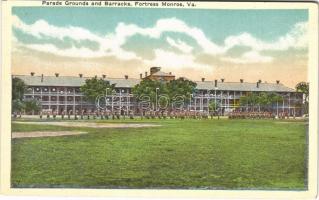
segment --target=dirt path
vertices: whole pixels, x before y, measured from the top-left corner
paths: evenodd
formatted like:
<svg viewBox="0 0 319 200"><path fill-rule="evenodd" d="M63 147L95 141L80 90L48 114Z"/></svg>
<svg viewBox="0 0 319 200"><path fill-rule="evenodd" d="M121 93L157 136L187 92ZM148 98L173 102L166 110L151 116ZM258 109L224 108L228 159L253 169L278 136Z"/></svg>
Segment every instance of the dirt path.
<svg viewBox="0 0 319 200"><path fill-rule="evenodd" d="M41 137L52 137L61 136L72 135L87 134L87 132L71 131L34 131L32 132L12 132L12 138L24 138Z"/></svg>
<svg viewBox="0 0 319 200"><path fill-rule="evenodd" d="M79 127L98 128L132 128L151 127L158 127L162 125L151 124L141 123L103 123L85 122L15 122L13 123L24 124L45 125L51 125L67 127Z"/></svg>

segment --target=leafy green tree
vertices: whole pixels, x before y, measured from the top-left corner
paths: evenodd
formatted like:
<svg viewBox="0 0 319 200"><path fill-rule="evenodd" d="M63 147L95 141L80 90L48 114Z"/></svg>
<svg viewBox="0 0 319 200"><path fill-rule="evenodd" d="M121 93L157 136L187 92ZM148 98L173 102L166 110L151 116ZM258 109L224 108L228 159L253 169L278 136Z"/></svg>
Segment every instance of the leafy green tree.
<svg viewBox="0 0 319 200"><path fill-rule="evenodd" d="M26 101L25 100L25 104L24 108L27 113L31 113L38 112L41 110L41 106L40 102L34 99Z"/></svg>
<svg viewBox="0 0 319 200"><path fill-rule="evenodd" d="M218 102L213 101L215 100L210 100L209 105L209 110L214 112L217 111L217 110L219 106Z"/></svg>
<svg viewBox="0 0 319 200"><path fill-rule="evenodd" d="M259 101L259 96L258 95L254 93L250 93L249 97L250 101L250 105L252 106L254 112L254 107L258 105Z"/></svg>
<svg viewBox="0 0 319 200"><path fill-rule="evenodd" d="M239 100L240 107L241 106L248 106L249 104L249 97L247 96L241 96Z"/></svg>
<svg viewBox="0 0 319 200"><path fill-rule="evenodd" d="M309 83L303 82L301 82L297 84L296 87L296 91L299 92L303 93L305 96L305 100L308 101L309 99Z"/></svg>
<svg viewBox="0 0 319 200"><path fill-rule="evenodd" d="M25 109L25 105L23 101L19 99L14 99L16 100L12 100L12 112L21 112Z"/></svg>
<svg viewBox="0 0 319 200"><path fill-rule="evenodd" d="M133 94L137 100L140 100L140 97L142 97L146 96L150 98L150 102L154 105L157 103L158 106L163 107L167 104L171 106L173 102L175 97L179 96L179 100L184 99L184 103L185 102L189 101L190 96L196 87L196 83L192 82L192 81L181 78L167 82L162 82L154 80L145 79L143 80L137 85L132 90ZM164 95L168 98L160 98L160 96L164 96Z"/></svg>
<svg viewBox="0 0 319 200"><path fill-rule="evenodd" d="M259 104L260 98L257 94L251 92L249 93L245 96L240 97L240 98L239 102L241 106L247 106L248 108L252 108L253 111L254 109L254 107Z"/></svg>
<svg viewBox="0 0 319 200"><path fill-rule="evenodd" d="M263 92L259 94L258 103L262 106L266 106L270 104L271 103L269 97L267 93Z"/></svg>
<svg viewBox="0 0 319 200"><path fill-rule="evenodd" d="M12 79L12 100L18 100L22 101L26 87L25 83L19 78L16 77Z"/></svg>
<svg viewBox="0 0 319 200"><path fill-rule="evenodd" d="M302 93L304 96L303 101L303 105L305 113L308 113L309 101L309 83L303 82L301 82L297 84L295 88L296 88L296 91Z"/></svg>
<svg viewBox="0 0 319 200"><path fill-rule="evenodd" d="M161 95L158 99L158 105L160 109L165 109L170 105L170 101L168 96L164 95L162 97Z"/></svg>
<svg viewBox="0 0 319 200"><path fill-rule="evenodd" d="M24 101L23 103L23 98L26 88L26 86L24 82L20 78L16 78L16 77L12 79L12 112L21 112L24 110L25 106Z"/></svg>
<svg viewBox="0 0 319 200"><path fill-rule="evenodd" d="M270 93L262 92L258 95L254 93L250 93L246 96L244 96L240 97L240 105L242 106L246 106L250 108L254 108L257 104L260 108L260 109L265 111L265 110L269 111L275 103L278 111L278 104L282 102L283 101L283 97L276 93L272 92Z"/></svg>
<svg viewBox="0 0 319 200"><path fill-rule="evenodd" d="M273 104L278 102L282 102L283 101L283 97L280 95L274 92L272 92L267 95L268 96L268 100L269 104Z"/></svg>
<svg viewBox="0 0 319 200"><path fill-rule="evenodd" d="M101 95L105 95L106 93L106 89L109 88L108 92L109 91L111 91L114 89L114 85L111 85L109 82L102 79L98 79L97 77L92 77L94 78L88 79L86 80L84 85L81 86L80 89L84 96L85 100L89 101L90 102L95 102L97 97Z"/></svg>
<svg viewBox="0 0 319 200"><path fill-rule="evenodd" d="M282 103L283 99L284 98L280 95L276 93L272 93L271 92L270 97L272 104L275 104L276 106L276 112L278 116L279 110L279 104Z"/></svg>
<svg viewBox="0 0 319 200"><path fill-rule="evenodd" d="M258 103L261 108L261 109L265 111L265 110L269 111L270 107L272 104L274 100L272 99L278 94L274 93L269 93L263 92L259 94L258 99Z"/></svg>
<svg viewBox="0 0 319 200"><path fill-rule="evenodd" d="M168 92L165 84L161 82L153 80L148 79L144 79L138 84L133 87L132 92L137 101L140 101L142 97L144 97L146 96L150 98L151 99L149 99L153 106L153 108L156 103L156 96L158 100L159 98L159 96L164 94L168 94ZM158 104L161 102L157 102Z"/></svg>
<svg viewBox="0 0 319 200"><path fill-rule="evenodd" d="M177 95L182 97L185 101L189 103L189 98L195 89L197 84L196 83L189 80L182 78L178 78L180 79L172 80L166 84L169 95L169 96L172 100Z"/></svg>

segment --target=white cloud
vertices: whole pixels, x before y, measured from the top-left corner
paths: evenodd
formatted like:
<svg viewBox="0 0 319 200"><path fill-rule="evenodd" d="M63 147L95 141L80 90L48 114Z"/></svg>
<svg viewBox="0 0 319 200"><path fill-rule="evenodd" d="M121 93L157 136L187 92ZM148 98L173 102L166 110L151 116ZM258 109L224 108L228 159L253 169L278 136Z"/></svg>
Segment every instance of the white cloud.
<svg viewBox="0 0 319 200"><path fill-rule="evenodd" d="M170 45L176 48L184 53L191 53L193 49L193 47L187 44L179 39L176 41L173 39L169 37L167 37L166 40Z"/></svg>
<svg viewBox="0 0 319 200"><path fill-rule="evenodd" d="M165 68L169 70L170 69L175 69L194 68L200 70L211 72L212 70L212 66L204 64L199 63L194 60L196 59L193 55L189 54L178 54L174 52L170 51L166 51L161 49L155 49L155 58L151 60L144 60L144 64L151 66L161 66L165 71Z"/></svg>
<svg viewBox="0 0 319 200"><path fill-rule="evenodd" d="M42 36L48 36L54 38L60 39L61 40L66 37L69 37L75 40L90 40L99 42L103 40L102 38L96 35L85 29L78 27L68 26L70 27L59 27L48 24L45 20L39 20L34 23L29 25L20 20L17 16L13 15L13 26L28 34L32 35L38 38L42 38Z"/></svg>
<svg viewBox="0 0 319 200"><path fill-rule="evenodd" d="M84 58L94 58L106 56L116 56L115 52L105 53L107 52L99 51L92 51L91 49L82 47L78 48L73 47L66 49L60 49L55 46L56 45L48 44L27 44L23 45L23 46L29 49L30 49L42 52L51 53L60 56L72 57L79 58L79 57ZM133 53L124 51L117 54L122 56L120 57L124 60L135 59L136 55ZM120 51L122 50L117 50Z"/></svg>
<svg viewBox="0 0 319 200"><path fill-rule="evenodd" d="M116 28L114 33L110 33L103 37L95 34L83 28L70 26L68 27L59 27L49 24L43 20L39 20L32 24L28 25L21 21L17 16L13 16L13 26L18 29L26 33L34 36L38 38L42 38L44 36L55 38L62 40L64 38L68 37L74 40L88 40L97 42L100 44L100 48L107 51L111 51L120 49L122 45L124 45L128 39L128 38L138 34L152 38L158 39L164 32L174 32L183 33L195 39L198 44L202 47L205 53L214 54L218 54L222 53L222 49L217 45L209 40L205 35L202 30L197 28L188 26L186 23L176 18L160 19L156 22L155 26L148 28L142 28L134 24L127 24L120 22ZM122 58L122 55L118 55L118 58ZM123 51L118 51L118 53L123 53Z"/></svg>
<svg viewBox="0 0 319 200"><path fill-rule="evenodd" d="M45 20L39 20L34 23L30 25L26 24L20 20L17 16L13 16L13 26L18 29L39 39L43 38L44 36L54 38L61 40L68 37L76 41L87 40L93 41L99 43L99 49L95 51L88 48L82 48L84 47L77 48L74 46L70 48L64 49L58 49L55 45L51 44L25 44L19 43L24 47L43 52L51 53L57 55L61 56L74 57L85 57L90 58L108 56L114 56L120 59L125 60L136 59L140 59L135 53L123 50L118 43L111 38L105 37L100 36L80 27L75 27L71 26L67 27L59 27L48 24Z"/></svg>
<svg viewBox="0 0 319 200"><path fill-rule="evenodd" d="M62 56L75 57L86 57L91 58L95 57L112 56L122 60L130 60L132 59L143 60L143 58L137 56L135 52L125 50L121 47L127 42L129 38L135 35L140 35L158 40L165 32L181 33L195 40L195 41L201 49L201 53L223 56L221 59L225 61L240 63L270 62L274 59L268 56L262 55L262 51L266 50L277 51L284 51L290 48L301 49L307 48L307 22L301 22L294 25L288 33L272 41L265 41L257 38L248 33L242 33L238 35L228 36L224 41L224 45L218 45L209 39L201 29L190 26L183 21L176 18L159 19L154 26L144 28L134 24L127 24L120 22L117 26L114 31L105 35L100 35L83 28L74 26L62 27L54 26L43 20L39 20L32 24L27 24L20 20L18 16L13 16L13 26L18 29L37 38L49 37L61 40L67 37L76 41L87 40L96 42L100 45L98 50L92 50L88 48L81 47L79 48L74 46L68 49L60 49L52 44L20 44L28 48L44 52L46 52ZM166 37L166 41L172 46L180 50L183 54L174 54L171 52L165 52L166 56L177 56L177 59L170 59L171 62L181 66L182 62L180 58L183 57L188 65L191 63L195 66L199 66L189 54L193 51L193 47L180 40L174 40L170 37ZM245 46L251 48L251 52L245 53L238 57L234 58L227 56L228 51L237 46ZM165 51L157 49L155 52L159 58Z"/></svg>
<svg viewBox="0 0 319 200"><path fill-rule="evenodd" d="M283 36L279 37L277 40L270 42L266 42L258 39L254 37L248 33L243 33L239 35L235 36L230 36L225 39L225 47L226 53L230 49L237 46L243 46L250 47L251 51L243 54L239 57L235 58L229 57L222 57L221 59L225 61L244 64L251 63L256 63L260 62L261 63L271 62L275 59L269 56L261 55L261 52L266 50L271 51L284 51L290 48L299 49L304 49L308 47L308 32L307 26L308 26L307 22L300 22L295 24L289 32Z"/></svg>
<svg viewBox="0 0 319 200"><path fill-rule="evenodd" d="M198 28L187 25L184 21L174 18L169 18L165 19L159 19L153 27L149 28L141 28L135 25L131 24L127 25L121 22L116 29L115 37L119 43L123 43L129 37L138 34L152 38L158 38L165 32L169 32L182 33L194 39L198 44L198 45L202 47L205 53L214 54L212 55L223 53L223 49L208 39L202 30Z"/></svg>
<svg viewBox="0 0 319 200"><path fill-rule="evenodd" d="M286 50L290 48L294 48L298 49L307 47L307 22L300 22L295 24L289 32L285 35L280 37L276 40L270 42L264 41L261 40L254 37L250 34L245 32L235 36L230 36L226 38L224 42L226 51L236 46L245 46L250 47L254 50L259 51L267 50L282 51Z"/></svg>
<svg viewBox="0 0 319 200"><path fill-rule="evenodd" d="M222 57L221 60L230 62L239 64L243 64L260 63L268 63L273 61L273 57L260 55L261 54L257 51L250 51L243 54L239 57L238 58L228 57Z"/></svg>

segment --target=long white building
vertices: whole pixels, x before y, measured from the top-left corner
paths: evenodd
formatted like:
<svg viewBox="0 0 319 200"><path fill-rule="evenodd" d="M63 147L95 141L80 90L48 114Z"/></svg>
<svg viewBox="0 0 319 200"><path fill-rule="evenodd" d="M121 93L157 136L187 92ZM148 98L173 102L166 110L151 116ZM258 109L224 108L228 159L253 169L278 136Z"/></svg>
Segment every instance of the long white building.
<svg viewBox="0 0 319 200"><path fill-rule="evenodd" d="M211 101L218 102L222 114L230 112L240 107L239 102L240 97L249 93L274 92L282 96L284 100L276 105L276 112L284 112L291 116L295 115L298 116L302 114L301 106L303 98L302 94L297 92L293 89L288 87L277 81L274 83L267 83L259 81L252 83L248 83L241 79L239 82L227 82L223 79L220 80L206 81L203 77L201 81L195 81L197 85L196 90L190 97L191 103L187 105L187 109L195 111L209 111L208 104ZM85 80L92 77L85 77L81 74L78 76L60 76L57 72L54 76L38 75L32 73L29 75L15 75L12 77L17 77L24 81L28 88L24 96L25 99L38 99L42 106L42 110L49 111L56 111L59 113L72 110L73 112L84 110L96 110L96 105L85 101L79 87L85 84ZM116 109L121 110L122 113L126 113L130 110L137 111L137 105L132 94L132 88L139 83L143 78L141 73L139 79L130 78L126 75L122 78L110 78L103 75L99 77L115 85L115 91L111 95L111 90L107 96L112 97L112 101L107 108L111 110ZM152 67L149 75L146 71L144 78L148 78L154 80L167 81L175 79L174 75L160 71L160 67Z"/></svg>

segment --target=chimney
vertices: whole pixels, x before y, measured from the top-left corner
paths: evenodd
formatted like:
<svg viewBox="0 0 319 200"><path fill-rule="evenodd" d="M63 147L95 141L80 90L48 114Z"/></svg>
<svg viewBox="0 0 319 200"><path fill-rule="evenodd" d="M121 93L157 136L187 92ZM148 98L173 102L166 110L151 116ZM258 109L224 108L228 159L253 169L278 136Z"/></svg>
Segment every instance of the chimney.
<svg viewBox="0 0 319 200"><path fill-rule="evenodd" d="M242 79L240 79L240 83L243 83L244 80Z"/></svg>
<svg viewBox="0 0 319 200"><path fill-rule="evenodd" d="M140 79L142 79L142 73L140 73Z"/></svg>
<svg viewBox="0 0 319 200"><path fill-rule="evenodd" d="M145 77L147 77L147 72L145 72Z"/></svg>
<svg viewBox="0 0 319 200"><path fill-rule="evenodd" d="M169 72L169 75L172 75L172 72Z"/></svg>
<svg viewBox="0 0 319 200"><path fill-rule="evenodd" d="M35 75L35 72L32 72L30 73L32 77L33 76Z"/></svg>
<svg viewBox="0 0 319 200"><path fill-rule="evenodd" d="M82 78L83 76L83 74L79 74L79 77Z"/></svg>
<svg viewBox="0 0 319 200"><path fill-rule="evenodd" d="M214 86L217 87L217 80L215 78L215 82Z"/></svg>
<svg viewBox="0 0 319 200"><path fill-rule="evenodd" d="M201 78L202 82L206 81L205 80L205 78Z"/></svg>
<svg viewBox="0 0 319 200"><path fill-rule="evenodd" d="M125 75L125 79L128 79L128 75Z"/></svg>
<svg viewBox="0 0 319 200"><path fill-rule="evenodd" d="M55 76L58 77L59 77L59 73L55 73Z"/></svg>
<svg viewBox="0 0 319 200"><path fill-rule="evenodd" d="M223 78L222 77L221 82L224 82L225 79Z"/></svg>
<svg viewBox="0 0 319 200"><path fill-rule="evenodd" d="M41 82L43 82L44 76L45 75L41 74Z"/></svg>
<svg viewBox="0 0 319 200"><path fill-rule="evenodd" d="M106 77L106 75L104 74L102 76L104 80Z"/></svg>
<svg viewBox="0 0 319 200"><path fill-rule="evenodd" d="M280 80L276 80L276 83L279 84L280 82Z"/></svg>
<svg viewBox="0 0 319 200"><path fill-rule="evenodd" d="M257 88L259 88L259 86L260 82L258 81L256 85Z"/></svg>

